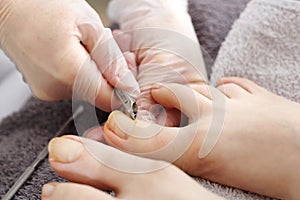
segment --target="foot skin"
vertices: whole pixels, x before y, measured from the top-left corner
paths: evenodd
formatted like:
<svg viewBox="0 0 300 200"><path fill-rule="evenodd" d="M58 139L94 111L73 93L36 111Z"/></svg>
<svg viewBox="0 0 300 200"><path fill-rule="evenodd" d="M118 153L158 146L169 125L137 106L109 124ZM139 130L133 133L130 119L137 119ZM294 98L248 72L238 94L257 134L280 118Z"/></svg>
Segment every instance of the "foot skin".
<svg viewBox="0 0 300 200"><path fill-rule="evenodd" d="M206 90L207 86L193 86L193 92L198 103L198 110L193 107L193 103L189 102L188 93L189 88L181 85L171 84L166 87L159 87L152 90L152 96L160 104L168 108L176 108L186 114L189 118L190 122L188 126L183 128L175 128L161 127L159 133L152 137L140 139L135 136L147 133L158 127L152 124L145 126L144 122L131 120L120 112L112 113L104 128L104 136L108 144L127 152L138 154L156 151L172 142L179 130L184 134L189 134L189 127L197 125L197 133L192 143L182 156L173 163L191 175L198 176L217 182L272 197L293 199L300 195L298 191L299 186L300 173L298 169L300 165L300 127L300 108L298 104L271 93L248 80L240 78L224 78L219 84L217 89L213 88ZM204 158L199 159L199 152L206 133L209 128L213 113L217 115L222 115L223 109L212 110L213 101L211 93L217 93L225 98L225 115L221 135L211 152ZM160 159L168 160L168 155L161 155ZM178 144L174 149L179 148Z"/></svg>
<svg viewBox="0 0 300 200"><path fill-rule="evenodd" d="M51 141L49 145L49 162L53 169L61 176L76 183L49 183L43 187L42 196L42 200L69 199L83 199L108 200L127 199L138 200L143 199L147 200L158 199L172 200L177 199L197 199L201 198L206 199L222 199L211 193L202 187L188 176L177 168L170 164L163 169L148 173L127 173L115 170L103 164L95 159L95 155L91 154L87 149L92 146L99 153L111 158L112 157L116 159L124 157L124 154L118 150L92 140L79 138L74 136L65 136L60 138L56 138ZM158 164L163 161L156 161L144 158L138 158L129 154L129 158L138 159L140 163L145 163ZM109 195L101 190L110 190L115 192L115 197ZM181 188L175 191L174 188Z"/></svg>

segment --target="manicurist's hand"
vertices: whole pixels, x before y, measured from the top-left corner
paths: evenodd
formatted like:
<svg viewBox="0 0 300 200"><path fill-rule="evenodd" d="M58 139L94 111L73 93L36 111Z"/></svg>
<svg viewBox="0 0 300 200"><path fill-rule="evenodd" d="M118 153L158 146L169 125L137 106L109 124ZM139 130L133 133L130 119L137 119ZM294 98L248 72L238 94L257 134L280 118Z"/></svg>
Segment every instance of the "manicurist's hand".
<svg viewBox="0 0 300 200"><path fill-rule="evenodd" d="M198 83L206 82L206 74L199 44L193 27L192 22L187 10L187 0L130 0L126 1L122 0L114 0L110 2L109 11L109 15L112 21L120 24L120 31L116 32L115 37L123 51L129 51L134 53L137 66L137 79L141 89L141 95L137 98L137 103L139 107L138 119L154 121L169 126L178 126L179 122L180 114L173 109L167 109L165 113L161 113L150 93L152 85L156 83L177 83L181 84Z"/></svg>
<svg viewBox="0 0 300 200"><path fill-rule="evenodd" d="M111 110L111 103L114 86L127 91L133 95L139 94L138 85L134 77L128 69L127 63L113 37L110 29L105 28L96 12L92 9L86 1L82 0L59 0L47 1L29 0L25 1L17 0L0 0L0 46L5 52L16 64L35 95L42 100L57 100L71 98L73 93L76 98L83 99L89 101L102 109L107 111Z"/></svg>

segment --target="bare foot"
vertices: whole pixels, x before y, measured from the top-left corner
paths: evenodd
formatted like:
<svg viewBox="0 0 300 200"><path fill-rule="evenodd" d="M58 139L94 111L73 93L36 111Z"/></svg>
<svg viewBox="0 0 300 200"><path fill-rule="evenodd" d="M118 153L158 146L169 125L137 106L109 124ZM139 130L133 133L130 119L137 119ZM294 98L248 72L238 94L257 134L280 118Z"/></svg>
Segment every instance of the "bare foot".
<svg viewBox="0 0 300 200"><path fill-rule="evenodd" d="M197 132L191 144L186 150L174 163L189 174L206 178L213 181L270 196L280 198L294 199L300 195L298 188L300 187L300 173L298 169L300 165L300 128L300 105L271 93L248 80L240 78L224 78L220 83L217 89L211 88L208 92L207 86L196 85L193 92L187 87L180 85L172 84L152 90L153 98L162 105L168 108L174 107L183 112L189 117L189 125L182 128L174 128L160 127L154 124L146 124L140 121L132 121L120 112L112 113L104 128L104 135L107 142L111 145L124 151L149 157L155 158L151 152L158 151L167 145L172 143L178 135L187 135L197 127ZM206 134L210 128L212 117L218 115L222 116L225 111L224 120L220 122L223 126L220 137L211 152L202 159L198 156ZM212 93L225 99L225 107L213 108L213 102L217 99L212 99ZM156 154L157 158L169 161L170 154ZM190 94L194 96L199 105L193 105ZM145 139L140 136L151 133L158 133ZM180 144L176 143L172 148L176 149L180 148Z"/></svg>
<svg viewBox="0 0 300 200"><path fill-rule="evenodd" d="M70 200L77 199L113 200L122 199L142 200L165 199L163 200L185 199L222 199L203 188L188 176L177 168L169 164L165 168L151 172L145 173L128 173L113 169L96 158L103 156L110 159L110 161L114 159L122 165L126 156L128 164L135 165L153 166L167 163L161 161L157 161L125 154L116 149L94 141L73 136L65 136L61 138L56 138L51 141L49 145L49 160L52 167L59 175L76 183L49 183L43 187L42 195L42 199L47 200L63 199ZM109 195L101 190L110 190L115 192L115 198ZM95 150L95 155L91 150Z"/></svg>

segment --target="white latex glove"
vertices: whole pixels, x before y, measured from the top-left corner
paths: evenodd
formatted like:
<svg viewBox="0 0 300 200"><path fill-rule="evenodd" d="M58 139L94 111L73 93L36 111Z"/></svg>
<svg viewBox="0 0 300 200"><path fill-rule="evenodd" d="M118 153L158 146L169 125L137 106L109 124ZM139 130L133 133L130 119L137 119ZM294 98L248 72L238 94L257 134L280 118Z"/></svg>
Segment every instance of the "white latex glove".
<svg viewBox="0 0 300 200"><path fill-rule="evenodd" d="M129 70L125 59L117 44L112 37L111 30L104 27L98 15L89 5L85 0L54 0L48 1L28 0L24 1L18 0L0 0L0 47L4 49L5 53L13 60L23 74L25 80L29 83L34 94L39 98L45 100L57 100L69 98L76 92L76 97L89 101L105 111L111 110L111 105L113 90L113 85L129 92L133 95L137 95L139 90L135 78Z"/></svg>
<svg viewBox="0 0 300 200"><path fill-rule="evenodd" d="M167 118L165 122L165 115L160 110L155 108L155 102L152 98L150 92L151 86L155 83L179 83L184 84L205 82L207 78L204 64L199 44L189 15L187 9L187 0L113 0L109 6L109 16L113 22L118 23L123 34L116 35L115 37L125 51L128 50L135 53L137 64L137 79L141 90L141 94L137 101L139 107L138 118L146 120L153 120L168 126L177 126L180 120L180 114L174 110L167 110ZM130 47L125 47L131 39Z"/></svg>

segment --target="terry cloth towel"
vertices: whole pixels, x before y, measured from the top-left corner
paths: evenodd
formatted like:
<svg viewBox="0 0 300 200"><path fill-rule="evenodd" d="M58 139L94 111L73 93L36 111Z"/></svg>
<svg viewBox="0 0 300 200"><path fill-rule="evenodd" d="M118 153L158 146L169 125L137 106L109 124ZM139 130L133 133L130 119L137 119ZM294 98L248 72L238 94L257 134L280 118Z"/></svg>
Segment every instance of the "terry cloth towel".
<svg viewBox="0 0 300 200"><path fill-rule="evenodd" d="M18 113L16 113L2 121L0 125L0 200L9 189L31 163L48 143L48 142L62 126L72 114L72 104L70 101L52 102L43 102L33 98L31 98ZM43 183L56 181L61 182L66 180L61 178L51 169L46 158L38 167L33 174L18 192L13 199L24 199L36 200L40 199L40 195ZM99 123L103 122L108 118L107 113L98 110L97 113ZM64 133L76 133L73 123L64 130ZM93 107L86 103L79 103L85 107L85 110L94 109ZM85 124L84 130L96 125L95 123ZM84 122L88 122L93 120L84 119ZM76 121L80 122L81 118L79 116Z"/></svg>
<svg viewBox="0 0 300 200"><path fill-rule="evenodd" d="M189 14L191 15L193 24L199 41L201 45L203 51L202 51L206 66L208 77L210 77L211 72L211 68L218 54L218 52L222 43L225 39L232 26L233 22L238 18L240 14L245 8L247 4L250 0L193 0L189 0Z"/></svg>
<svg viewBox="0 0 300 200"><path fill-rule="evenodd" d="M211 77L211 82L213 85L222 77L234 76L247 78L276 94L283 96L295 102L300 102L300 13L300 1L290 0L252 0L249 4L238 20L234 24L226 40L222 45L215 63ZM200 183L205 185L214 192L229 199L267 199L269 198L244 193L235 189L231 189L199 179Z"/></svg>
<svg viewBox="0 0 300 200"><path fill-rule="evenodd" d="M300 102L300 1L290 0L253 0L248 6L246 10L236 22L222 46L213 68L213 73L211 79L213 85L222 77L227 76L233 76L244 77L252 80L256 83L272 92L285 97L296 102Z"/></svg>

